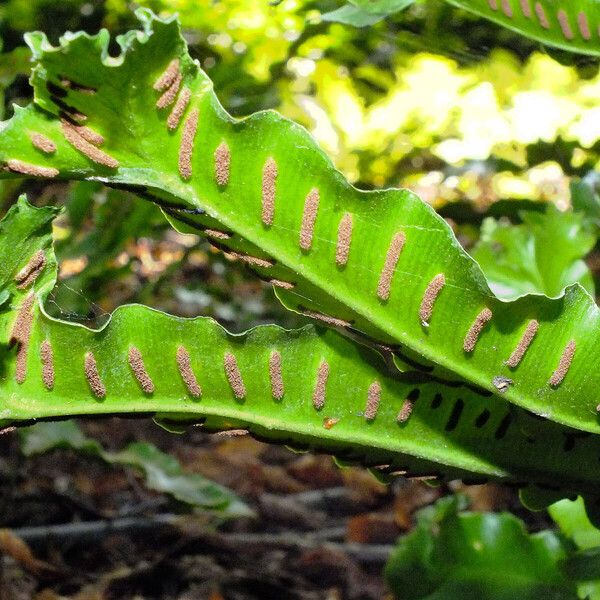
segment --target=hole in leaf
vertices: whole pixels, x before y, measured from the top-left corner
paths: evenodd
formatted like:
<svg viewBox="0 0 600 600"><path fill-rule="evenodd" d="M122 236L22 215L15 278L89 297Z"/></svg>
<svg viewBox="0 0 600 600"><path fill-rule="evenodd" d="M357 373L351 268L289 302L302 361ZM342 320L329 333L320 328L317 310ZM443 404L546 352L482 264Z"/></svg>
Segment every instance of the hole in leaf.
<svg viewBox="0 0 600 600"><path fill-rule="evenodd" d="M458 424L464 408L464 401L460 398L456 400L453 408L447 423L445 427L445 431L449 432L454 430Z"/></svg>
<svg viewBox="0 0 600 600"><path fill-rule="evenodd" d="M495 433L495 439L499 440L503 438L506 434L511 423L513 418L511 413L507 413L500 423Z"/></svg>
<svg viewBox="0 0 600 600"><path fill-rule="evenodd" d="M475 426L478 428L482 428L488 421L491 415L490 411L488 409L484 409L478 416L476 420L475 421Z"/></svg>
<svg viewBox="0 0 600 600"><path fill-rule="evenodd" d="M65 89L50 81L46 81L46 87L48 91L51 95L59 98L63 98L67 97L68 93Z"/></svg>
<svg viewBox="0 0 600 600"><path fill-rule="evenodd" d="M408 395L408 399L414 402L419 398L420 394L420 389L418 388L413 388Z"/></svg>
<svg viewBox="0 0 600 600"><path fill-rule="evenodd" d="M436 393L431 402L431 409L436 409L440 407L442 403L443 399L443 398L442 394L438 393Z"/></svg>

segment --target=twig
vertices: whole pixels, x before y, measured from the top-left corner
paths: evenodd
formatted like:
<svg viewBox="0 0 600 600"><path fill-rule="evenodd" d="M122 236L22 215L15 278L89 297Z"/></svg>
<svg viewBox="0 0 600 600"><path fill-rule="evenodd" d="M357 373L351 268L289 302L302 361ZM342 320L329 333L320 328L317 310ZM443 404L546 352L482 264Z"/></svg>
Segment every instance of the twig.
<svg viewBox="0 0 600 600"><path fill-rule="evenodd" d="M44 543L51 539L56 542L91 541L116 532L138 532L165 526L175 526L179 516L172 514L161 514L148 517L131 517L108 520L78 522L43 526L27 527L12 529L13 533L29 544L34 545Z"/></svg>
<svg viewBox="0 0 600 600"><path fill-rule="evenodd" d="M269 521L281 524L293 524L295 529L312 530L325 526L328 522L328 515L324 512L297 501L293 496L283 496L267 493L263 493L260 497L259 503L262 514L268 517Z"/></svg>
<svg viewBox="0 0 600 600"><path fill-rule="evenodd" d="M364 564L384 564L393 548L393 545L374 544L368 545L356 543L332 542L321 540L325 536L338 537L343 533L339 528L301 535L288 531L277 533L220 533L204 528L199 529L190 535L187 527L182 531L193 538L205 538L219 547L240 548L267 546L303 552L320 548L343 553ZM94 521L12 529L13 533L32 546L44 544L50 540L61 543L71 542L95 541L102 537L117 532L129 533L146 531L164 527L177 527L179 523L189 522L189 517L172 514L160 514L149 517L125 518L102 521Z"/></svg>
<svg viewBox="0 0 600 600"><path fill-rule="evenodd" d="M264 533L230 533L218 535L218 539L231 546L272 546L282 549L306 551L322 548L347 554L357 561L364 564L382 564L386 562L393 548L392 545L375 544L367 545L357 543L321 542L309 536L301 537L289 532L272 534Z"/></svg>

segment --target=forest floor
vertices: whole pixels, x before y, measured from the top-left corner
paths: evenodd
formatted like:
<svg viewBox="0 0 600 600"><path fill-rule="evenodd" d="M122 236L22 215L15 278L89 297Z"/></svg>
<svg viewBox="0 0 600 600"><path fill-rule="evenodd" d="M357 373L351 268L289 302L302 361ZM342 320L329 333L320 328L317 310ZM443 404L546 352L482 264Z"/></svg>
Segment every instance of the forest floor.
<svg viewBox="0 0 600 600"><path fill-rule="evenodd" d="M460 491L469 496L473 510L511 510L524 515L512 490L492 484L468 487L459 484L434 488L420 482L399 478L386 487L362 468L338 468L329 456L294 453L286 448L262 444L247 436L230 438L206 434L196 427L181 436L167 433L148 420L113 419L80 421L84 431L108 449L120 450L130 441L149 441L178 458L186 471L201 474L234 490L255 510L256 517L232 519L216 527L203 514L192 513L166 496L147 490L135 470L103 464L92 457L61 449L33 458L23 457L15 432L0 437L0 600L110 600L114 599L233 600L381 600L387 597L381 572L397 537L412 528L415 511L445 494ZM527 520L536 528L536 516L528 515Z"/></svg>

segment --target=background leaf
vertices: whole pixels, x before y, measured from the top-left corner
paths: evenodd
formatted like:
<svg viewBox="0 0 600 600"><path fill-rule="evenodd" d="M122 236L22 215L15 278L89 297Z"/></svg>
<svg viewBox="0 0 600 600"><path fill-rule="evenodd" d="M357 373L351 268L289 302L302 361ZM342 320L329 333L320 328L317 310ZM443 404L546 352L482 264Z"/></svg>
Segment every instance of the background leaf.
<svg viewBox="0 0 600 600"><path fill-rule="evenodd" d="M522 522L510 514L479 513L459 512L456 500L447 498L418 514L418 523L413 532L401 538L385 569L386 579L397 600L436 599L452 600L483 598L493 600L553 598L557 600L578 598L575 585L561 571L560 562L567 554L567 548L558 536L549 531L531 535L527 533Z"/></svg>
<svg viewBox="0 0 600 600"><path fill-rule="evenodd" d="M582 213L592 222L598 227L600 224L600 197L596 190L596 185L598 180L598 176L595 172L591 172L588 176L581 180L573 180L570 185L571 197L571 202L574 210Z"/></svg>
<svg viewBox="0 0 600 600"><path fill-rule="evenodd" d="M590 521L585 512L583 501L580 498L576 500L563 500L553 504L548 509L551 517L559 526L561 531L568 537L574 541L578 548L583 549L589 549L595 547L600 546L600 530L595 527Z"/></svg>
<svg viewBox="0 0 600 600"><path fill-rule="evenodd" d="M213 482L198 474L185 473L176 458L164 453L152 444L143 442L133 442L120 452L105 451L97 441L86 436L73 420L41 423L20 430L21 448L26 456L48 452L57 448L74 450L92 455L111 465L129 466L143 473L147 488L164 493L192 507L213 511L220 517L228 518L253 515L252 511L230 490Z"/></svg>
<svg viewBox="0 0 600 600"><path fill-rule="evenodd" d="M581 597L596 600L600 599L600 579L599 562L597 556L597 552L600 547L600 531L590 521L586 513L583 500L579 498L575 500L562 500L552 505L548 509L551 517L558 525L562 533L574 542L580 553L572 556L565 567L582 580L578 587ZM585 555L585 551L592 551L594 555L590 561ZM596 581L588 581L592 577L596 577Z"/></svg>
<svg viewBox="0 0 600 600"><path fill-rule="evenodd" d="M596 245L596 231L580 214L560 211L550 204L544 213L521 212L522 225L511 225L488 217L482 225L480 240L471 253L482 268L493 292L499 297L510 301L527 294L543 294L550 297L558 297L570 284L579 283L593 296L594 285L591 273L583 259Z"/></svg>
<svg viewBox="0 0 600 600"><path fill-rule="evenodd" d="M355 0L333 11L322 14L321 18L325 21L337 22L358 27L364 27L372 25L395 13L403 10L415 2L415 0Z"/></svg>

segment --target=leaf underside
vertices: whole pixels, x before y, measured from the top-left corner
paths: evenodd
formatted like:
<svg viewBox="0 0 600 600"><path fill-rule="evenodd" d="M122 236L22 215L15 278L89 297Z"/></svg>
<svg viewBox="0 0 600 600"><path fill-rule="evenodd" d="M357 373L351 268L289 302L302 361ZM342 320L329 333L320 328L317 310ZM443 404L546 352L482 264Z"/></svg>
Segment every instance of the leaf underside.
<svg viewBox="0 0 600 600"><path fill-rule="evenodd" d="M565 1L547 0L447 0L449 3L487 18L521 34L546 44L574 52L592 55L600 55L600 2L596 0L569 0Z"/></svg>
<svg viewBox="0 0 600 600"><path fill-rule="evenodd" d="M531 39L572 52L596 56L600 55L600 2L596 0L446 0L450 4L484 17ZM338 22L359 27L372 25L386 18L397 14L412 4L415 0L377 0L373 2L359 2L350 0L349 3L333 11L322 15L323 20Z"/></svg>
<svg viewBox="0 0 600 600"><path fill-rule="evenodd" d="M491 478L560 495L585 494L589 509L594 511L600 470L600 438L539 418L496 397L426 379L420 373L388 369L379 354L330 329L311 326L291 332L275 326L260 326L242 335L231 335L210 318L177 318L136 304L117 309L103 328L95 330L49 317L42 304L55 283L57 270L51 243L51 223L57 211L52 208L34 209L22 198L0 224L0 287L9 297L0 308L0 423L7 425L74 415L149 414L167 426L175 427L197 422L209 431L231 430L300 449L329 452L345 462L367 465L383 476L393 473L443 480L461 478L476 482ZM27 285L19 284L25 268L39 255L45 257L33 280Z"/></svg>
<svg viewBox="0 0 600 600"><path fill-rule="evenodd" d="M487 217L483 222L478 243L470 253L481 267L491 288L497 295L506 299L514 299L528 293L537 293L553 296L560 294L565 287L574 282L580 283L594 297L594 284L591 271L583 260L596 244L596 235L592 226L580 212L560 212L551 202L542 213L524 211L520 214L523 224L511 225Z"/></svg>
<svg viewBox="0 0 600 600"><path fill-rule="evenodd" d="M497 394L499 377L512 380L502 397L543 417L597 434L600 429L596 408L600 381L599 312L590 296L578 284L567 289L559 299L530 296L506 303L493 296L479 267L461 248L449 227L433 210L408 190L358 191L345 180L304 129L268 110L242 120L232 120L217 102L209 79L189 56L175 19L161 20L144 10L137 12L145 31L134 31L118 38L123 52L118 58L108 56L108 34L68 34L53 48L41 32L27 36L37 62L32 77L36 102L23 109L16 107L14 116L0 129L0 158L5 178L24 175L95 180L131 190L161 205L168 218L179 228L203 232L232 257L247 262L263 278L273 283L282 302L292 309L390 346L403 360L439 377L452 376ZM153 88L178 60L177 79L166 91ZM166 92L174 101L164 108L157 107ZM40 148L40 133L52 146Z"/></svg>

